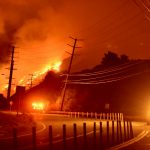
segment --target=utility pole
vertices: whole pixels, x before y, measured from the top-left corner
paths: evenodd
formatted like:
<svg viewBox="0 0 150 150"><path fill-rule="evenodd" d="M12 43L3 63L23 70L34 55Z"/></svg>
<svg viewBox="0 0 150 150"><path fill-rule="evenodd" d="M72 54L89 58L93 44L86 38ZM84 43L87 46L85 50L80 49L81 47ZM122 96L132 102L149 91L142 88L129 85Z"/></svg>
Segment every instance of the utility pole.
<svg viewBox="0 0 150 150"><path fill-rule="evenodd" d="M69 77L71 70L72 63L74 55L75 49L75 48L79 48L80 47L76 47L76 44L78 39L70 37L74 40L74 45L72 46L73 45L68 45L71 46L73 48L70 61L68 69L66 78L65 83L63 90L62 99L61 108L61 112L63 110L63 106L65 98L67 86L68 77Z"/></svg>
<svg viewBox="0 0 150 150"><path fill-rule="evenodd" d="M32 88L33 84L33 76L35 75L31 74L28 74L32 77L29 79L31 81L29 85L30 85L30 88Z"/></svg>
<svg viewBox="0 0 150 150"><path fill-rule="evenodd" d="M12 54L11 59L10 70L9 79L8 88L7 95L7 99L9 102L11 91L12 79L14 67L14 52L15 48L13 45L12 50Z"/></svg>

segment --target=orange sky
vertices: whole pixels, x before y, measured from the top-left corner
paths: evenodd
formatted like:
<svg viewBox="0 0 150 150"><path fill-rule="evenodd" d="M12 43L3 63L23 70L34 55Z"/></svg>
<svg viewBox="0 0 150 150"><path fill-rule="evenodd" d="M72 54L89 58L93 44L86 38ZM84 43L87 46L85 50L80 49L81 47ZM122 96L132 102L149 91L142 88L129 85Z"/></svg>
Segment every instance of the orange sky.
<svg viewBox="0 0 150 150"><path fill-rule="evenodd" d="M118 53L119 54L125 54L134 59L145 58L149 59L150 57L150 0L96 0L75 0L77 1L69 0L41 0L18 0L14 1L10 0L0 1L0 11L1 15L0 22L0 73L5 75L0 75L0 89L8 83L8 79L6 78L9 74L8 70L4 69L8 66L8 60L10 60L10 49L7 47L12 43L16 46L15 63L15 68L18 68L14 73L14 78L13 83L18 84L18 81L23 78L29 79L30 78L29 74L41 71L48 65L52 66L59 61L60 61L69 56L65 51L71 51L71 47L67 46L67 44L73 44L72 40L67 37L71 36L83 39L83 41L79 41L77 44L83 48L75 50L77 54L74 60L73 69L76 70L90 68L99 63L104 53L110 50Z"/></svg>

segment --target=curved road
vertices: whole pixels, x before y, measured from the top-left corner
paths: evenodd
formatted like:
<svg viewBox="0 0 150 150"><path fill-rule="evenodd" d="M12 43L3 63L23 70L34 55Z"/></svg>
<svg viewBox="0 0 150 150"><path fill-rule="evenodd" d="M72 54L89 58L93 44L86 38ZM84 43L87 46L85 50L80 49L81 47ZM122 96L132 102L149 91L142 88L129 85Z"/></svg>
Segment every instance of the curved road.
<svg viewBox="0 0 150 150"><path fill-rule="evenodd" d="M67 146L68 144L67 150L73 149L76 148L72 146L73 144L73 124L76 123L77 127L77 141L78 149L84 150L82 149L84 148L83 141L83 123L87 122L86 123L86 126L87 142L88 147L85 147L89 150L93 150L93 125L95 121L96 123L96 128L97 132L96 136L99 137L100 120L96 119L78 118L70 118L69 116L65 115L44 114L43 114L34 114L34 119L42 125L41 129L37 131L36 142L38 146L37 150L45 150L49 149L49 125L52 125L53 141L53 149L56 149L61 150L63 147L63 139L62 128L63 124L66 124L66 128ZM19 150L33 150L32 134L28 135L21 135L18 139L18 144ZM0 149L3 150L12 150L13 144L12 139L8 139L6 140L0 140ZM133 123L134 130L135 128L137 132L134 133L136 134L143 130L143 126L145 129L145 125L142 123ZM106 139L106 121L102 120L103 128L103 133L104 137L103 141L107 140ZM95 143L99 144L98 137ZM146 141L145 138L142 140ZM97 147L99 150L98 145ZM132 150L134 150L133 147Z"/></svg>
<svg viewBox="0 0 150 150"><path fill-rule="evenodd" d="M150 150L150 126L146 126L148 127L145 127L145 131L147 131L147 133L145 137L139 141L135 142L135 143L123 148L120 149L123 150Z"/></svg>

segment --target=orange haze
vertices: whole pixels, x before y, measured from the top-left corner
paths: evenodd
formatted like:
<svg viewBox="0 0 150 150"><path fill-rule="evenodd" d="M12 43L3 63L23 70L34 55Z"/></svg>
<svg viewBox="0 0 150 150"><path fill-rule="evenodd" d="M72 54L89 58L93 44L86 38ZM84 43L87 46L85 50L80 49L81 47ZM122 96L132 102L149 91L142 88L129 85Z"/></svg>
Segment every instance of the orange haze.
<svg viewBox="0 0 150 150"><path fill-rule="evenodd" d="M83 47L81 49L76 49L77 54L73 62L73 70L80 70L84 68L89 68L99 63L105 51L111 50L120 54L126 54L131 58L150 58L150 46L149 42L150 36L150 1L130 0L91 0L93 1L85 0L31 0L4 0L0 2L0 11L1 15L0 20L0 73L4 75L0 75L0 92L2 92L2 88L7 86L9 73L7 69L9 66L10 55L11 49L10 45L15 45L15 68L17 68L13 76L14 77L13 82L16 85L20 84L23 80L27 80L31 78L30 74L36 75L44 70L48 66L54 66L57 62L62 62L63 59L69 56L65 51L71 51L71 47L67 46L67 44L73 44L73 41L67 37L71 36L84 39L76 44Z"/></svg>

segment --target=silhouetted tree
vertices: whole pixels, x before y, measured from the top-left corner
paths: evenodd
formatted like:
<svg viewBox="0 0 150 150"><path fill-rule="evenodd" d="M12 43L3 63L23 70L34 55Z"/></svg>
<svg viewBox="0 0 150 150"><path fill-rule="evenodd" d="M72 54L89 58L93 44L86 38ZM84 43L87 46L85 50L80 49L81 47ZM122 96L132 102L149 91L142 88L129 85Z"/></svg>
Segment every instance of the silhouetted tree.
<svg viewBox="0 0 150 150"><path fill-rule="evenodd" d="M123 54L123 55L118 56L116 53L109 51L106 53L105 52L103 59L102 57L102 61L101 64L105 66L111 66L120 64L128 62L129 60L128 56Z"/></svg>
<svg viewBox="0 0 150 150"><path fill-rule="evenodd" d="M123 55L120 56L120 59L121 63L125 63L129 61L129 60L128 56L123 54Z"/></svg>
<svg viewBox="0 0 150 150"><path fill-rule="evenodd" d="M111 66L116 65L120 63L120 58L116 53L109 51L107 52L109 53L105 53L103 59L102 57L102 61L101 64L107 66Z"/></svg>

